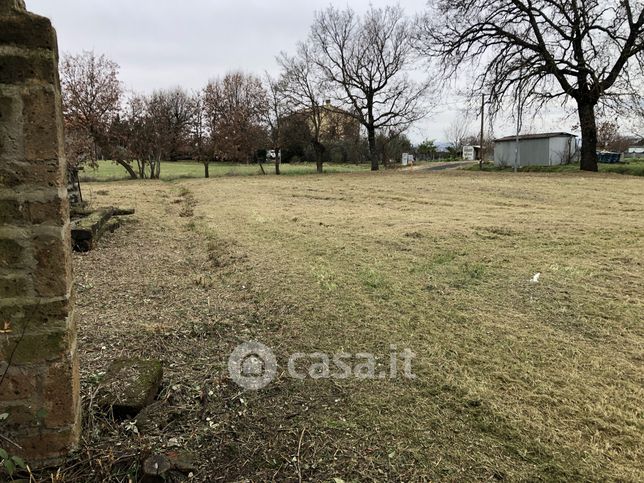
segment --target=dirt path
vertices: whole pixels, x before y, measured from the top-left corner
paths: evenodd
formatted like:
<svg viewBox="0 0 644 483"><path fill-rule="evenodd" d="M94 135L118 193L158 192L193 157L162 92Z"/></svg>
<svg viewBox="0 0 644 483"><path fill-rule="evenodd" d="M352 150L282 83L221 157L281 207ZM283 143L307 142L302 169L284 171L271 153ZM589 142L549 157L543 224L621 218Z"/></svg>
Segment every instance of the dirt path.
<svg viewBox="0 0 644 483"><path fill-rule="evenodd" d="M104 481L111 477L113 482L137 471L141 460L151 453L180 448L191 451L196 462L193 481L213 481L212 474L225 479L238 471L228 472L231 460L225 449L231 428L244 410L238 389L222 379L227 356L253 312L254 297L227 289L214 268L225 270L210 252L207 237L194 231L193 218L194 200L188 191L165 183L148 183L114 191L109 183L102 189L93 189L96 204L116 204L136 207L135 221L103 239L96 251L75 255L75 264L84 409L83 440L78 458L69 462L64 481L90 481ZM116 423L97 413L92 401L99 378L111 361L120 357L160 358L164 368L163 388L158 401L133 423Z"/></svg>

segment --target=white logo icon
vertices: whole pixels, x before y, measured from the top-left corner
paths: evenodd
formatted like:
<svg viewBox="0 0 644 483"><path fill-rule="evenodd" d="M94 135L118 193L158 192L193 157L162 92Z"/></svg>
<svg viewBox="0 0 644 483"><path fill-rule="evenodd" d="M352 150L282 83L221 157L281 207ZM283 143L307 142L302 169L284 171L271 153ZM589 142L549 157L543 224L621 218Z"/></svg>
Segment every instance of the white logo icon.
<svg viewBox="0 0 644 483"><path fill-rule="evenodd" d="M228 367L230 378L237 384L245 389L254 390L260 390L269 384L275 378L277 371L277 362L275 356L271 350L265 345L255 341L250 341L238 345L231 354L228 361Z"/></svg>

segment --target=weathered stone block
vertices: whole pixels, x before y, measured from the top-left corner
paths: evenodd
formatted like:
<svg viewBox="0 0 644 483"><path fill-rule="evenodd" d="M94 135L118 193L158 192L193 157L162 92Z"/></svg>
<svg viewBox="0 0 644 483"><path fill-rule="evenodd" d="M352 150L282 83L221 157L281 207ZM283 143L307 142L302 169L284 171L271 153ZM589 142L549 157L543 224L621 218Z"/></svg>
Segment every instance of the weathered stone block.
<svg viewBox="0 0 644 483"><path fill-rule="evenodd" d="M61 363L56 363L49 366L44 385L44 396L46 413L44 417L44 425L49 428L57 428L62 426L75 419L79 410L79 395L80 387L78 365L78 358L74 356L73 360L66 360Z"/></svg>
<svg viewBox="0 0 644 483"><path fill-rule="evenodd" d="M0 329L4 335L15 333L20 333L26 325L30 327L34 320L38 321L38 327L43 327L49 330L75 329L75 325L72 310L72 300L64 300L33 304L28 301L23 301L10 305L6 305L0 306Z"/></svg>
<svg viewBox="0 0 644 483"><path fill-rule="evenodd" d="M97 400L98 404L106 411L112 410L115 417L133 417L153 401L158 392L163 374L161 363L157 361L149 361L137 359L117 359L110 365L100 385Z"/></svg>
<svg viewBox="0 0 644 483"><path fill-rule="evenodd" d="M23 157L22 143L22 106L19 98L10 96L0 95L0 159L20 159Z"/></svg>
<svg viewBox="0 0 644 483"><path fill-rule="evenodd" d="M74 447L78 438L78 427L68 427L57 431L48 431L46 432L37 430L32 434L24 435L18 438L23 450L15 451L31 463L35 461L43 463L50 461L54 461L68 453L70 449Z"/></svg>
<svg viewBox="0 0 644 483"><path fill-rule="evenodd" d="M12 199L0 199L0 224L14 224L14 221L21 221L22 216L20 203L16 200Z"/></svg>
<svg viewBox="0 0 644 483"><path fill-rule="evenodd" d="M65 222L68 217L69 207L68 199L58 197L53 200L45 202L29 202L25 205L28 221L32 224L43 224L60 225Z"/></svg>
<svg viewBox="0 0 644 483"><path fill-rule="evenodd" d="M23 84L33 80L40 80L54 84L57 78L57 75L52 60L38 55L26 56L22 55L4 54L0 54L0 84Z"/></svg>
<svg viewBox="0 0 644 483"><path fill-rule="evenodd" d="M27 277L19 275L10 275L6 276L0 276L0 298L13 298L26 296L30 294L29 285L29 281Z"/></svg>
<svg viewBox="0 0 644 483"><path fill-rule="evenodd" d="M71 299L66 298L61 300L44 303L33 304L22 306L21 309L26 319L38 320L38 323L41 327L45 326L49 327L55 324L65 325L65 320L69 315L71 313L73 304Z"/></svg>
<svg viewBox="0 0 644 483"><path fill-rule="evenodd" d="M143 463L143 470L142 483L162 483L168 480L169 473L172 468L172 463L164 454L156 454L148 457Z"/></svg>
<svg viewBox="0 0 644 483"><path fill-rule="evenodd" d="M39 185L43 187L57 187L65 185L65 171L64 164L56 160L49 160L36 163L32 162L28 163L19 161L9 161L0 163L0 187L13 188L24 185Z"/></svg>
<svg viewBox="0 0 644 483"><path fill-rule="evenodd" d="M112 218L115 212L115 208L111 207L98 209L89 215L78 220L73 223L71 229L71 233L74 250L84 252L92 250L106 229L109 222Z"/></svg>
<svg viewBox="0 0 644 483"><path fill-rule="evenodd" d="M171 409L165 400L157 400L144 408L136 415L136 424L140 433L145 434L152 433L168 425L173 416Z"/></svg>
<svg viewBox="0 0 644 483"><path fill-rule="evenodd" d="M143 463L143 476L141 480L142 483L151 483L171 481L183 481L186 475L193 471L197 471L193 455L186 451L169 451L162 454L154 454L145 459Z"/></svg>
<svg viewBox="0 0 644 483"><path fill-rule="evenodd" d="M5 15L14 15L18 13L23 13L26 7L24 1L25 0L0 0L0 14Z"/></svg>
<svg viewBox="0 0 644 483"><path fill-rule="evenodd" d="M36 264L33 279L35 293L39 296L44 297L52 297L65 296L68 292L71 280L71 274L70 253L68 248L72 242L68 239L62 239L52 236L41 235L33 238L33 251Z"/></svg>
<svg viewBox="0 0 644 483"><path fill-rule="evenodd" d="M3 306L0 306L0 329L2 329L4 334L9 333L13 330L13 328L22 323L22 320L24 315L19 305L7 305Z"/></svg>
<svg viewBox="0 0 644 483"><path fill-rule="evenodd" d="M61 148L63 143L61 127L51 120L58 118L57 106L58 102L57 95L52 86L30 88L23 96L24 151L26 160L35 161L62 158Z"/></svg>
<svg viewBox="0 0 644 483"><path fill-rule="evenodd" d="M9 199L0 199L0 224L25 225L37 225L41 224L58 225L62 227L63 221L69 209L68 199L56 197L55 199L46 202L34 201L18 202L20 201Z"/></svg>
<svg viewBox="0 0 644 483"><path fill-rule="evenodd" d="M23 263L25 252L24 246L18 241L10 239L0 239L0 269L5 268L15 268L20 267Z"/></svg>
<svg viewBox="0 0 644 483"><path fill-rule="evenodd" d="M60 329L46 332L22 333L15 332L0 339L0 356L1 360L7 361L11 358L12 364L16 365L34 363L58 361L64 360L68 355L70 348L70 335L68 331L64 329Z"/></svg>
<svg viewBox="0 0 644 483"><path fill-rule="evenodd" d="M5 413L9 415L2 423L4 430L8 430L10 431L19 428L38 426L40 414L33 404L27 403L14 403L4 404L0 403L0 413Z"/></svg>
<svg viewBox="0 0 644 483"><path fill-rule="evenodd" d="M0 401L28 400L36 392L38 385L37 371L33 368L24 368L12 366L8 368L5 378L2 385L0 385ZM3 372L5 367L0 366ZM6 361L2 365L6 366Z"/></svg>
<svg viewBox="0 0 644 483"><path fill-rule="evenodd" d="M0 31L0 44L20 46L20 47L37 48L51 50L57 50L56 36L49 19L35 15L29 14L25 14L6 18L3 22L3 27Z"/></svg>

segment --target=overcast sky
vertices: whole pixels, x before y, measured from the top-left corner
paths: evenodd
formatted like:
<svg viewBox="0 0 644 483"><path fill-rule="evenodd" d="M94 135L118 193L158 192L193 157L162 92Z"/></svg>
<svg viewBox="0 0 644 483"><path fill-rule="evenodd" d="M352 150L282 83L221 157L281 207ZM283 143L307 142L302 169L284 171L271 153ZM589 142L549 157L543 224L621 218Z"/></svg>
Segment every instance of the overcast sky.
<svg viewBox="0 0 644 483"><path fill-rule="evenodd" d="M275 57L281 51L292 52L297 42L306 38L315 12L332 4L345 8L350 2L334 0L90 0L27 0L27 6L31 11L51 18L57 30L61 52L77 53L85 49L106 54L121 66L120 76L127 89L143 92L180 85L190 89L200 89L210 79L238 69L262 75L266 71L277 73ZM457 114L460 103L458 99L450 99L440 110L423 121L409 133L415 143L427 138L445 140L445 128ZM350 6L358 12L365 11L372 4L377 7L391 4L393 0L351 0ZM569 130L573 122L562 125L551 116L544 121L530 124L527 129L550 128ZM401 3L409 16L422 11L426 0L406 0ZM511 134L510 123L494 125L496 135ZM477 120L472 118L472 130L476 130Z"/></svg>

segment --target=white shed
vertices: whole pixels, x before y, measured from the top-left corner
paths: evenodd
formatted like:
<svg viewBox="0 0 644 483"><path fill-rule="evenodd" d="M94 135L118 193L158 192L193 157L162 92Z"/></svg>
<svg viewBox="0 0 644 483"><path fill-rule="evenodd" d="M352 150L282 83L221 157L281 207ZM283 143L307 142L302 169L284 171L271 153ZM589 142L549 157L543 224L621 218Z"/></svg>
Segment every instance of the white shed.
<svg viewBox="0 0 644 483"><path fill-rule="evenodd" d="M463 151L462 158L463 160L472 161L478 160L480 156L480 146L476 145L468 145L463 147Z"/></svg>
<svg viewBox="0 0 644 483"><path fill-rule="evenodd" d="M572 134L563 132L531 134L516 136L509 136L501 138L495 140L494 156L495 166L514 166L517 155L518 146L518 167L534 165L547 166L566 164L575 161L578 154L578 145L576 136Z"/></svg>
<svg viewBox="0 0 644 483"><path fill-rule="evenodd" d="M644 139L643 139L638 142L632 143L627 149L626 153L629 157L633 157L644 156Z"/></svg>

